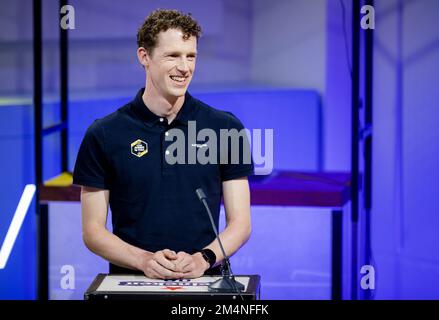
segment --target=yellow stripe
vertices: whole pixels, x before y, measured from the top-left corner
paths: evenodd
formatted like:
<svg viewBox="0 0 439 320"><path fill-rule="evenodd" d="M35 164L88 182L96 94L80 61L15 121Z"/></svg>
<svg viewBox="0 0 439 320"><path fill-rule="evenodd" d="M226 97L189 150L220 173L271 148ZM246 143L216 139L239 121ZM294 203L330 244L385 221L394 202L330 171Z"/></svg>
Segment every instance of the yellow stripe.
<svg viewBox="0 0 439 320"><path fill-rule="evenodd" d="M59 175L44 182L44 185L47 186L66 187L72 185L73 181L73 177L71 173L69 172L64 172Z"/></svg>

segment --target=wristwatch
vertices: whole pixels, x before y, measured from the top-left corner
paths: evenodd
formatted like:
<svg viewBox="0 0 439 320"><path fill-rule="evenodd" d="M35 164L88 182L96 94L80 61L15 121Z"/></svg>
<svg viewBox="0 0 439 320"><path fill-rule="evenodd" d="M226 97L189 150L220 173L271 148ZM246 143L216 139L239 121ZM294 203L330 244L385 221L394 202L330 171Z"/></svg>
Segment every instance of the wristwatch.
<svg viewBox="0 0 439 320"><path fill-rule="evenodd" d="M205 261L210 265L209 269L213 267L215 265L216 261L216 256L214 252L212 250L208 249L202 249L200 252Z"/></svg>

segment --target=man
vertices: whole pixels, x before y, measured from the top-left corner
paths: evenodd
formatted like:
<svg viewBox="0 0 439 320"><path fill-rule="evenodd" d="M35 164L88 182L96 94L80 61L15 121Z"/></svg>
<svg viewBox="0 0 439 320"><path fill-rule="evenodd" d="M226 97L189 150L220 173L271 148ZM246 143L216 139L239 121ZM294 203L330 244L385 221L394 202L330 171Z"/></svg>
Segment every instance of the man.
<svg viewBox="0 0 439 320"><path fill-rule="evenodd" d="M253 171L253 163L229 163L218 162L205 164L195 163L171 163L169 135L175 130L181 130L189 142L190 126L195 123L198 129L211 129L218 133L221 129L236 130L244 129L239 120L231 114L211 108L190 95L187 89L194 73L197 56L197 43L201 30L197 22L190 16L174 10L156 10L148 17L139 30L137 37L138 45L137 56L146 73L146 87L140 90L134 100L111 114L94 122L87 131L80 148L74 170L74 183L82 186L81 197L83 224L83 239L89 249L110 262L110 273L131 273L140 272L151 278L167 279L200 277L204 274L217 274L223 256L202 203L198 200L195 190L201 187L205 191L217 226L219 217L220 202L223 195L227 226L220 234L226 253L231 256L248 240L251 230L249 188L247 178ZM184 159L188 160L190 152L198 152L207 145L187 142L188 154L184 154ZM112 211L113 234L105 228L109 204Z"/></svg>

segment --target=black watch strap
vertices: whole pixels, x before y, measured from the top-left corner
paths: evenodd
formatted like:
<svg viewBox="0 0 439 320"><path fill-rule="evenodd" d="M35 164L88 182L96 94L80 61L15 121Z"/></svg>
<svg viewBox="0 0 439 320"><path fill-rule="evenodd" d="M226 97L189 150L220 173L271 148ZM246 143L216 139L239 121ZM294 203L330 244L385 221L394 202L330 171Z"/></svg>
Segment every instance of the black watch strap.
<svg viewBox="0 0 439 320"><path fill-rule="evenodd" d="M200 252L203 258L207 261L210 266L209 269L213 267L215 265L216 261L216 256L214 252L212 250L208 249L202 249Z"/></svg>

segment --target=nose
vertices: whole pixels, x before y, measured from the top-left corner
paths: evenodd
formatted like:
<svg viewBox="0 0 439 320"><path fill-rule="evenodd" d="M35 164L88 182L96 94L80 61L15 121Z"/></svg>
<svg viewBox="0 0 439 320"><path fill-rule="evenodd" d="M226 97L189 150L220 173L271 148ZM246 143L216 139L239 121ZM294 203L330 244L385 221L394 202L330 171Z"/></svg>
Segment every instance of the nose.
<svg viewBox="0 0 439 320"><path fill-rule="evenodd" d="M180 59L178 64L177 65L177 70L178 70L185 73L189 72L189 65L187 59L183 58L181 59Z"/></svg>

